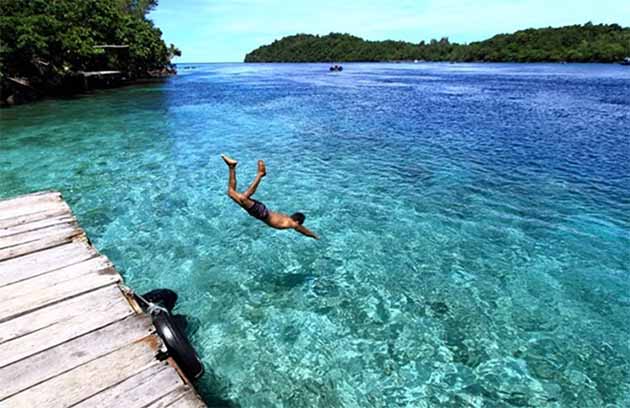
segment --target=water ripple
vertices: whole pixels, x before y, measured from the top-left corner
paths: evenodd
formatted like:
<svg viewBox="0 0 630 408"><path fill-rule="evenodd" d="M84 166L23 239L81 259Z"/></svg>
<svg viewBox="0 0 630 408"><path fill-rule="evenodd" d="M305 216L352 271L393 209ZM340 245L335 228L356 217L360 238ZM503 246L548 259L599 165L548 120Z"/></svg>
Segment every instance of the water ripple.
<svg viewBox="0 0 630 408"><path fill-rule="evenodd" d="M199 385L205 395L229 399L241 406L455 407L472 406L600 407L630 405L630 296L630 144L628 138L630 71L613 65L411 64L348 64L341 75L331 75L324 64L202 65L162 84L100 92L91 97L42 103L0 111L1 198L42 189L61 189L95 244L121 269L128 283L141 291L165 285L181 295L177 311L190 316L189 333L209 372ZM306 213L306 224L324 237L317 243L291 233L274 231L253 220L226 198L226 170L218 155L224 151L239 158L238 181L241 188L255 175L257 158L266 159L269 174L256 196L275 210Z"/></svg>

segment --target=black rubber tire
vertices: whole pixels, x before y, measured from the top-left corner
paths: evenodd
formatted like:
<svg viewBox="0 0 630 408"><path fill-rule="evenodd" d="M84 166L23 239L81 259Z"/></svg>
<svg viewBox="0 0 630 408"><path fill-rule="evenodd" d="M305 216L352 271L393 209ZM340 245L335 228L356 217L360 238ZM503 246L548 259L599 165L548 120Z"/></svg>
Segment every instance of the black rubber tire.
<svg viewBox="0 0 630 408"><path fill-rule="evenodd" d="M171 312L175 305L178 298L178 295L173 291L169 289L155 289L140 296L149 302L154 303L165 308L170 312ZM146 304L141 300L136 297L136 301L141 305L142 309L146 311Z"/></svg>
<svg viewBox="0 0 630 408"><path fill-rule="evenodd" d="M188 379L192 381L199 379L203 375L204 371L203 365L199 359L194 349L189 342L187 338L171 315L164 312L159 312L153 316L153 323L159 335L165 343L169 353L175 360Z"/></svg>

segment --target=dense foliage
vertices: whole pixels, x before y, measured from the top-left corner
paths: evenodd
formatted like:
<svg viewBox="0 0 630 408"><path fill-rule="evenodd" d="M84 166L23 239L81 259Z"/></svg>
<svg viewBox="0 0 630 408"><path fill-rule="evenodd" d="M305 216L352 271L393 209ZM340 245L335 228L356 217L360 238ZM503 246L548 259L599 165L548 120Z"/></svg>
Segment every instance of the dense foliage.
<svg viewBox="0 0 630 408"><path fill-rule="evenodd" d="M617 24L605 25L595 25L589 23L582 25L576 25L557 28L529 29L516 32L512 34L501 34L484 41L467 44L450 43L447 38L414 44L400 41L367 41L353 35L333 33L323 36L301 34L285 37L270 44L259 48L246 55L245 62L307 62L330 61L386 61L409 60L444 61L537 62L547 61L556 62L562 61L573 62L613 62L622 60L626 56L630 56L630 28L623 28Z"/></svg>
<svg viewBox="0 0 630 408"><path fill-rule="evenodd" d="M4 76L14 76L28 79L34 84L54 82L77 71L86 70L121 69L133 77L143 76L149 71L170 66L170 56L180 54L174 46L167 47L161 37L161 31L146 17L147 13L157 5L157 0L0 0L0 73ZM126 45L129 48L107 49L95 47L103 44Z"/></svg>

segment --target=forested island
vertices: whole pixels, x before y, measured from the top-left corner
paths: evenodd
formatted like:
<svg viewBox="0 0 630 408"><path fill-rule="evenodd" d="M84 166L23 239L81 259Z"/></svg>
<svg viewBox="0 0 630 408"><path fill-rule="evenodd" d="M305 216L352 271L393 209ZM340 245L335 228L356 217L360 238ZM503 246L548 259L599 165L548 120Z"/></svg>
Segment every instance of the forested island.
<svg viewBox="0 0 630 408"><path fill-rule="evenodd" d="M48 95L63 95L75 93L88 87L108 86L140 79L164 76L174 73L171 58L182 53L172 44L168 48L162 38L162 33L146 15L157 6L158 0L1 0L0 8L0 106L24 102Z"/></svg>
<svg viewBox="0 0 630 408"><path fill-rule="evenodd" d="M418 60L424 61L491 62L617 62L630 55L630 28L614 24L595 24L587 23L583 25L575 25L556 28L526 29L510 34L500 34L486 40L467 44L452 43L445 37L439 40L423 41L416 43L400 41L369 41L348 34L332 33L324 36L301 34L285 37L270 44L259 47L246 55L245 62L363 62Z"/></svg>

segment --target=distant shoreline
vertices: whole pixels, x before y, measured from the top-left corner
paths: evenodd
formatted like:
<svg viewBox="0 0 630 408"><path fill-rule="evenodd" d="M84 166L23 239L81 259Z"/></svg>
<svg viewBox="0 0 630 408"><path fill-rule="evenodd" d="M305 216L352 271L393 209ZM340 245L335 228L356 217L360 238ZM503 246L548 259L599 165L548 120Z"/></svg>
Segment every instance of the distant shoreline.
<svg viewBox="0 0 630 408"><path fill-rule="evenodd" d="M623 65L618 62L604 62L600 61L582 62L569 62L547 61L477 61L420 61L416 62L407 60L393 61L338 61L311 61L301 62L284 61L262 62L244 62L246 61L235 63L197 63L200 64L245 64L249 65L256 64L333 64L337 63L350 64L426 64L446 64L451 65L460 64L519 64L532 65L537 64L570 65L587 65L591 64L604 65Z"/></svg>
<svg viewBox="0 0 630 408"><path fill-rule="evenodd" d="M603 24L595 25L588 23L582 25L576 25L553 28L527 29L508 34L498 34L486 40L464 44L450 42L448 37L415 43L389 40L377 41L365 40L359 37L343 33L332 33L324 35L299 34L288 36L257 48L246 55L243 62L333 62L337 63L358 62L418 61L435 62L468 62L561 63L565 62L600 63L621 63L626 57L630 57L630 27L623 27L617 24Z"/></svg>
<svg viewBox="0 0 630 408"><path fill-rule="evenodd" d="M620 65L620 62L568 62L546 61L527 62L513 61L501 61L497 62L485 61L419 61L416 63L410 60L400 60L398 61L346 61L341 63L346 64L529 64L527 65L540 64L569 65L586 65L590 64L607 65ZM329 64L340 63L339 61L302 61L298 62L286 61L260 62L253 62L237 61L235 62L206 62L184 63L177 63L177 65L185 66L188 65L227 65L231 64L235 65L274 64ZM191 67L186 70L191 70L199 67Z"/></svg>
<svg viewBox="0 0 630 408"><path fill-rule="evenodd" d="M28 104L46 100L65 99L69 99L90 96L94 91L101 90L127 87L131 86L160 83L177 74L173 72L167 75L151 77L142 77L130 79L114 79L110 81L97 80L92 82L87 86L80 84L77 79L63 86L59 86L52 92L38 89L20 81L15 80L11 81L5 78L1 78L2 82L3 91L10 96L6 99L0 100L0 109L7 108L17 105Z"/></svg>

